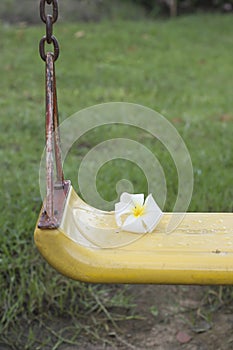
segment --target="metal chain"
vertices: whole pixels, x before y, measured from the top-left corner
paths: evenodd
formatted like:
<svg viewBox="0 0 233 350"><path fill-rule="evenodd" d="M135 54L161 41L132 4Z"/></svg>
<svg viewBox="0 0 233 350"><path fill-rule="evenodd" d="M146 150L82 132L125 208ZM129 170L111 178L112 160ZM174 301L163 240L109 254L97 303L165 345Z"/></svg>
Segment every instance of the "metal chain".
<svg viewBox="0 0 233 350"><path fill-rule="evenodd" d="M59 46L58 42L56 38L53 34L53 24L57 21L58 15L58 1L56 0L40 0L40 17L42 21L46 24L46 35L40 40L39 47L40 57L41 55L42 60L46 61L46 57L47 55L45 52L45 44L53 44L53 51L54 61L56 61L59 55ZM52 15L50 14L46 14L46 4L52 6Z"/></svg>

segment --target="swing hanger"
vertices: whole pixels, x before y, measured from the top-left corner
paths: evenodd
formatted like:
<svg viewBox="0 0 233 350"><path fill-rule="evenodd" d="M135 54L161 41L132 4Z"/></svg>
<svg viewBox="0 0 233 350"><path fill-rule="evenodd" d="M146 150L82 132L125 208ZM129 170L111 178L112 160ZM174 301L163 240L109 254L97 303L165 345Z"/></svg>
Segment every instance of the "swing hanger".
<svg viewBox="0 0 233 350"><path fill-rule="evenodd" d="M57 21L58 15L58 4L57 0L40 0L40 15L41 19L46 25L46 35L41 38L39 45L39 49L40 55L46 66L46 130L45 134L46 140L46 198L40 220L38 226L45 229L46 228L51 229L59 226L61 221L66 196L70 185L70 181L65 181L62 166L60 141L59 124L56 85L55 62L59 56L59 45L57 40L53 33L53 24ZM46 42L49 45L53 44L53 52L49 52L45 53L45 46ZM46 14L46 4L51 5L52 7L52 14ZM54 182L54 156L55 154L56 179Z"/></svg>

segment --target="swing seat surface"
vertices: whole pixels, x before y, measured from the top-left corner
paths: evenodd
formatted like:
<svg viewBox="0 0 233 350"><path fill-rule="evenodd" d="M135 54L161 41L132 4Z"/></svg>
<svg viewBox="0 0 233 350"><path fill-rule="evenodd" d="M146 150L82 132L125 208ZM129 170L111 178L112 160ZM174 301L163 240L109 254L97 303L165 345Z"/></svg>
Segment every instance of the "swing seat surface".
<svg viewBox="0 0 233 350"><path fill-rule="evenodd" d="M49 264L65 276L80 281L98 283L143 283L166 284L233 284L233 213L186 213L177 228L172 233L167 234L165 229L172 215L180 215L180 213L165 213L154 231L143 235L122 231L116 226L114 212L104 212L90 206L81 200L72 187L70 186L60 226L54 229L42 229L37 226L34 234L35 242L41 254Z"/></svg>

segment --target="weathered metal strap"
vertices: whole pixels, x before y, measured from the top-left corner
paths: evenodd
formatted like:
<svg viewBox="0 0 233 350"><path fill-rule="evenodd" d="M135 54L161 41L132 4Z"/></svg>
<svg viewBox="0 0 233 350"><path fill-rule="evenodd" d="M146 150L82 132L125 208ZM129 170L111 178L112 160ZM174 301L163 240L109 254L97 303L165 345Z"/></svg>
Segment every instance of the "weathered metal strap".
<svg viewBox="0 0 233 350"><path fill-rule="evenodd" d="M40 228L48 228L52 229L59 226L62 216L64 205L69 187L69 181L64 181L62 165L59 129L59 124L57 106L56 81L55 75L54 58L52 53L47 53L46 58L46 198L43 210L40 218L39 225ZM56 179L54 175L54 162L56 165ZM55 154L55 160L53 159Z"/></svg>

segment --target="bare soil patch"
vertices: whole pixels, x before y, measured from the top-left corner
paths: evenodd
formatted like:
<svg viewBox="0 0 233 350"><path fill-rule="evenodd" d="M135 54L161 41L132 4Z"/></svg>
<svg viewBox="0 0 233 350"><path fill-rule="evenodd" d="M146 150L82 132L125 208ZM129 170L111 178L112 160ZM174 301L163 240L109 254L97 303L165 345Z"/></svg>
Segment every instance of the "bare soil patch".
<svg viewBox="0 0 233 350"><path fill-rule="evenodd" d="M103 330L103 342L94 344L88 339L84 340L80 343L80 347L74 346L61 346L60 350L74 350L78 349L95 350L105 349L108 350L117 349L121 350L132 349L143 349L174 350L178 349L199 350L219 349L224 350L233 349L233 307L232 303L227 305L222 302L222 291L221 287L186 286L165 286L143 285L137 285L135 286L130 286L129 292L134 296L137 303L135 311L135 314L139 315L139 319L134 319L123 321L118 323L119 331L109 326L108 331Z"/></svg>

